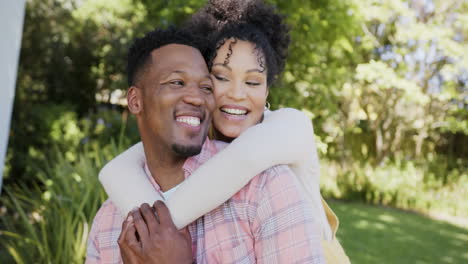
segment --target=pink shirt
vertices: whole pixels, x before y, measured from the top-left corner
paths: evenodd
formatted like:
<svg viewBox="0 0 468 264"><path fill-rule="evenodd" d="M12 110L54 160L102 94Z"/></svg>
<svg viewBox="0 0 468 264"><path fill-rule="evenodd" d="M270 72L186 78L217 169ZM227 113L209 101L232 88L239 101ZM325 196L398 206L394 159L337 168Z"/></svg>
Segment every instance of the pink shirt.
<svg viewBox="0 0 468 264"><path fill-rule="evenodd" d="M194 262L199 263L325 263L322 252L320 234L310 207L306 203L298 184L296 177L288 167L283 165L273 167L256 176L242 189L222 205L190 224L189 229L192 239ZM122 263L117 242L124 219L110 200L107 200L96 214L89 237L86 263ZM184 164L185 177L189 177L193 171L223 148L226 144L214 141L206 140L201 153L196 156L188 158ZM153 178L149 177L156 190L161 191Z"/></svg>

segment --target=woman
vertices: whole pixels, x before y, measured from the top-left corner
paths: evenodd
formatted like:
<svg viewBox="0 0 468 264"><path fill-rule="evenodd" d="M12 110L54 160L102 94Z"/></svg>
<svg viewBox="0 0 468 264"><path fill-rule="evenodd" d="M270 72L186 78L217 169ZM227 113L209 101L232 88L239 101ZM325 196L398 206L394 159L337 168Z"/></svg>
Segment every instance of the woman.
<svg viewBox="0 0 468 264"><path fill-rule="evenodd" d="M225 202L261 171L278 164L288 164L297 176L316 215L324 238L325 255L329 263L338 263L330 258L339 255L341 264L349 261L334 236L337 228L337 218L321 199L319 185L319 169L315 143L313 139L313 129L309 119L299 111L292 109L283 109L272 112L264 111L269 87L283 69L289 40L288 28L273 8L256 1L244 6L238 1L211 2L205 9L196 14L187 26L202 32L212 32L212 40L216 49L208 63L213 77L214 93L217 106L213 114L213 134L215 138L232 143L202 166L180 185L162 194L164 199L152 188L143 168L145 160L142 144L137 144L106 165L100 173L100 179L113 202L125 216L133 208L145 202L151 204L156 200L165 200L177 227L181 228ZM202 193L197 191L201 189L207 190ZM188 200L191 207L186 207ZM216 187L208 189L204 186Z"/></svg>

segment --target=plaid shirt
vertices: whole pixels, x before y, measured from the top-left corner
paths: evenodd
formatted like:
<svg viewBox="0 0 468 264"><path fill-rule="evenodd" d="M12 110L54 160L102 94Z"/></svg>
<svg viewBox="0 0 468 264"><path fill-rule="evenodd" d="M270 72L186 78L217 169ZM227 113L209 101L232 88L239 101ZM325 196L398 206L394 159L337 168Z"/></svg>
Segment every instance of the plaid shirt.
<svg viewBox="0 0 468 264"><path fill-rule="evenodd" d="M306 205L295 176L287 166L275 166L254 177L247 185L222 205L192 223L189 228L192 239L194 262L199 263L325 263L322 250L319 231L316 227L310 206ZM86 263L122 263L117 242L124 219L109 199L102 206L95 217L88 240L87 257ZM207 139L200 154L187 159L183 166L186 177L226 145L225 144ZM149 178L156 190L160 191L159 187L150 176Z"/></svg>

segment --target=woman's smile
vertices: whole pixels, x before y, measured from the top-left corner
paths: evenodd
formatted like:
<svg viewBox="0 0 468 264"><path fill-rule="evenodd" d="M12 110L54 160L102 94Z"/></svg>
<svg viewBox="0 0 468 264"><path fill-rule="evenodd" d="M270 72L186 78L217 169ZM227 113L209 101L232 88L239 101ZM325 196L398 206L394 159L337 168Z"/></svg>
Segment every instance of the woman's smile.
<svg viewBox="0 0 468 264"><path fill-rule="evenodd" d="M248 108L242 106L236 105L225 105L221 107L220 107L218 111L221 111L226 119L233 121L238 121L245 120L250 112Z"/></svg>

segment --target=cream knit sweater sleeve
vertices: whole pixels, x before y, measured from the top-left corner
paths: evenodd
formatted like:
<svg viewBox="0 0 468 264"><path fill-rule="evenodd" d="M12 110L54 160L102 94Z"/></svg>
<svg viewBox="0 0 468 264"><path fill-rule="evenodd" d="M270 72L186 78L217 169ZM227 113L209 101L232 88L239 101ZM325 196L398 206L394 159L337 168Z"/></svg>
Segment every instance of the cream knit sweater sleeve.
<svg viewBox="0 0 468 264"><path fill-rule="evenodd" d="M297 176L306 194L306 198L313 207L325 238L331 238L331 233L321 201L319 185L319 166L312 124L309 118L303 112L289 108L284 108L266 114L263 122L251 127L244 132L228 146L202 165L186 180L180 184L178 188L166 202L174 222L178 228L182 228L206 213L214 209L230 198L251 180L254 176L275 165L288 164ZM100 172L99 178L110 198L119 209L121 213L125 215L133 208L145 202L151 204L158 200L163 200L160 196L152 187L147 178L143 168L145 160L142 143L138 143L108 163Z"/></svg>

